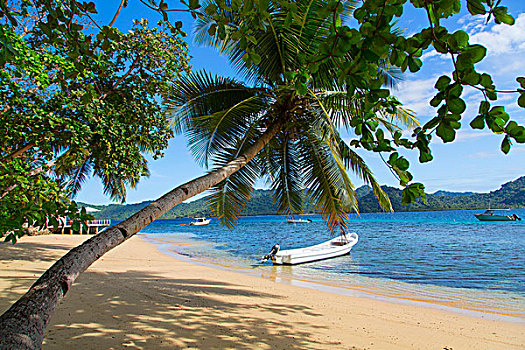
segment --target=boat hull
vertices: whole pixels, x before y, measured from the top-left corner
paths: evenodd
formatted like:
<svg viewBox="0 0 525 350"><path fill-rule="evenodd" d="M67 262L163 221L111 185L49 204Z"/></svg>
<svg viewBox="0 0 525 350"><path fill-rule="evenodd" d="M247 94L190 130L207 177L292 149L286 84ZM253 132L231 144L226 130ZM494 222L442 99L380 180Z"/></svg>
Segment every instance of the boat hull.
<svg viewBox="0 0 525 350"><path fill-rule="evenodd" d="M272 259L273 263L277 265L293 265L316 261L333 258L348 254L352 248L358 241L358 237L356 233L352 233L347 236L348 242L343 242L344 238L338 237L326 242L313 246L304 248L285 250L279 251Z"/></svg>
<svg viewBox="0 0 525 350"><path fill-rule="evenodd" d="M515 221L516 219L510 216L502 215L492 215L478 214L473 215L479 220L482 221Z"/></svg>

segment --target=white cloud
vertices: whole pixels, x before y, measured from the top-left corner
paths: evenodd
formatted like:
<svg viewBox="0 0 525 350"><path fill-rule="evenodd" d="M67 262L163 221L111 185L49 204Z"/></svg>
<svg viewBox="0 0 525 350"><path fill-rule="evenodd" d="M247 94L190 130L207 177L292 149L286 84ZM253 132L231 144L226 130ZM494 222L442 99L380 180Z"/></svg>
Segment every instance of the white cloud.
<svg viewBox="0 0 525 350"><path fill-rule="evenodd" d="M432 45L429 50L430 51L426 51L421 57L421 59L425 64L426 60L434 58L443 60L444 61L450 61L450 57L448 54L444 54L440 53L433 49Z"/></svg>
<svg viewBox="0 0 525 350"><path fill-rule="evenodd" d="M474 44L480 44L487 47L488 55L499 55L508 53L512 53L514 55L521 51L525 51L525 13L521 13L516 20L514 26L503 25L505 24L486 26L479 26L479 23L471 22L470 24L476 23L473 27L466 26L466 29L469 31L470 37L469 43ZM516 60L520 62L524 60ZM485 28L488 30L481 30Z"/></svg>
<svg viewBox="0 0 525 350"><path fill-rule="evenodd" d="M464 117L462 120L463 127L457 131L455 142L466 142L472 140L495 135L489 131L486 130L488 129L480 130L475 130L471 129L468 125L471 121Z"/></svg>
<svg viewBox="0 0 525 350"><path fill-rule="evenodd" d="M473 17L473 16L469 14L460 18L457 22L458 24L462 25L461 29L472 34L476 33L477 32L483 31L483 29L487 27L485 23L486 23L486 16L477 16Z"/></svg>
<svg viewBox="0 0 525 350"><path fill-rule="evenodd" d="M474 153L468 156L468 158L475 159L494 158L498 156L498 153L494 152L476 152L478 153Z"/></svg>
<svg viewBox="0 0 525 350"><path fill-rule="evenodd" d="M409 80L401 82L394 93L404 105L405 107L413 110L419 117L424 116L430 116L435 114L435 111L433 107L429 105L429 102L437 92L434 88L435 82L437 81L437 77L432 77L427 79Z"/></svg>

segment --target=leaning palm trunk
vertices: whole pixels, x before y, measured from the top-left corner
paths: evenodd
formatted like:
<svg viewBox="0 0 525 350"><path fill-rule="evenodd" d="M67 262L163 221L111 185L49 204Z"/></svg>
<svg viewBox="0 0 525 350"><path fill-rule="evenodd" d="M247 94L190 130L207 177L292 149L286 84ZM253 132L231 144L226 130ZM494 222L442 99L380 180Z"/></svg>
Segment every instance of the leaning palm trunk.
<svg viewBox="0 0 525 350"><path fill-rule="evenodd" d="M67 253L42 275L23 297L14 304L0 317L0 344L2 349L41 349L45 330L54 311L80 273L84 271L99 258L107 252L122 243L176 205L216 185L246 165L280 130L283 124L280 120L271 125L261 137L241 155L221 168L181 185L122 222L93 237Z"/></svg>

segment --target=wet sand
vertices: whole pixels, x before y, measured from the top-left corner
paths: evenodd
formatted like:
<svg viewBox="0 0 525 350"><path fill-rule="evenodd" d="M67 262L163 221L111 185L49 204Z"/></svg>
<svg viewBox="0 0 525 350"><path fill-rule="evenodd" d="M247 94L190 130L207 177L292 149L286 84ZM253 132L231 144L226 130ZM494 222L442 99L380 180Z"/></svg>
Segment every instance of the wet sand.
<svg viewBox="0 0 525 350"><path fill-rule="evenodd" d="M445 310L338 294L277 282L269 278L263 278L189 262L161 253L157 246L134 237L101 258L79 277L54 315L45 338L44 349L63 349L75 347L79 349L183 349L378 349L525 349L525 323L514 323L467 316ZM50 236L25 237L16 245L4 244L0 245L0 310L4 310L28 289L40 274L69 249L81 243L87 236L54 235Z"/></svg>

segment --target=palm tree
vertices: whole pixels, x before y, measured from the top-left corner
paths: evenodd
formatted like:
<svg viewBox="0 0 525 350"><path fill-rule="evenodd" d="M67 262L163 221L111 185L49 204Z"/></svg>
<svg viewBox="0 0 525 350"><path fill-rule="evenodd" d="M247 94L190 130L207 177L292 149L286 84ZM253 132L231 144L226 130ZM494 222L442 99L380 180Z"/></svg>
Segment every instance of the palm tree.
<svg viewBox="0 0 525 350"><path fill-rule="evenodd" d="M312 0L295 2L302 19L286 24L288 10L278 7L269 7L268 28L250 33L251 40L257 43L250 52L251 56L261 58L257 65L245 65L246 49L242 40L234 40L234 30L241 25L233 20L222 39L218 33L213 37L208 34L215 21L206 14L197 21L196 37L199 43L216 47L227 56L248 84L225 77L215 77L204 71L191 74L181 80L175 92L167 101L172 110L176 131L186 134L194 157L204 165L219 168L242 153L273 122L281 120L283 127L264 149L245 167L214 187L208 201L215 215L226 225L231 227L249 199L256 179L261 176L269 182L279 211L290 214L300 213L303 208L302 193L305 188L310 200L322 214L332 232L338 229L343 233L346 227L346 214L350 211L358 211L355 189L347 173L349 167L366 183L370 185L384 210L392 211L390 202L361 157L343 141L338 130L342 126L349 128L353 120L364 115L362 99L348 93L348 84L335 78L337 67L335 61L329 60L320 65L316 71L306 78L306 89L297 82L306 66L301 56L314 56L327 39L332 23L330 14L320 18L319 11L326 3ZM417 123L411 114L401 108L391 99L395 107L389 114L379 104L371 118L392 132L395 128L393 119L410 126ZM384 65L376 67L386 82L392 85L398 73ZM351 2L344 2L343 17L351 13Z"/></svg>
<svg viewBox="0 0 525 350"><path fill-rule="evenodd" d="M323 63L307 82L307 90L293 76L303 68L298 52L314 53L329 31L328 17L317 18L322 1L307 2L299 1L301 18L295 19L289 27L285 25L286 9L269 8L268 29L254 34L259 48L260 64L245 68L242 62L243 50L237 41L215 37L211 42L221 47L247 80L255 83L253 88L232 79L212 77L205 73L197 73L181 80L178 92L171 97L170 102L175 118L176 129L187 133L192 151L204 164L213 164L214 170L174 189L128 219L95 236L69 252L44 273L25 295L0 317L0 342L4 347L36 349L41 347L45 329L53 312L79 274L105 253L126 240L176 205L210 188L214 191L210 201L224 224L231 225L251 192L255 177L262 176L270 180L280 211L301 212L300 192L304 187L326 219L332 231L345 228L346 211L357 208L354 188L345 170L348 166L371 185L384 208L390 209L390 203L361 158L344 142L337 130L339 126L348 126L360 112L363 101L348 96L345 91L346 85L338 83L330 62ZM388 129L393 129L395 119L387 119L379 107L374 118ZM407 122L412 120L409 114L398 108L389 116Z"/></svg>

